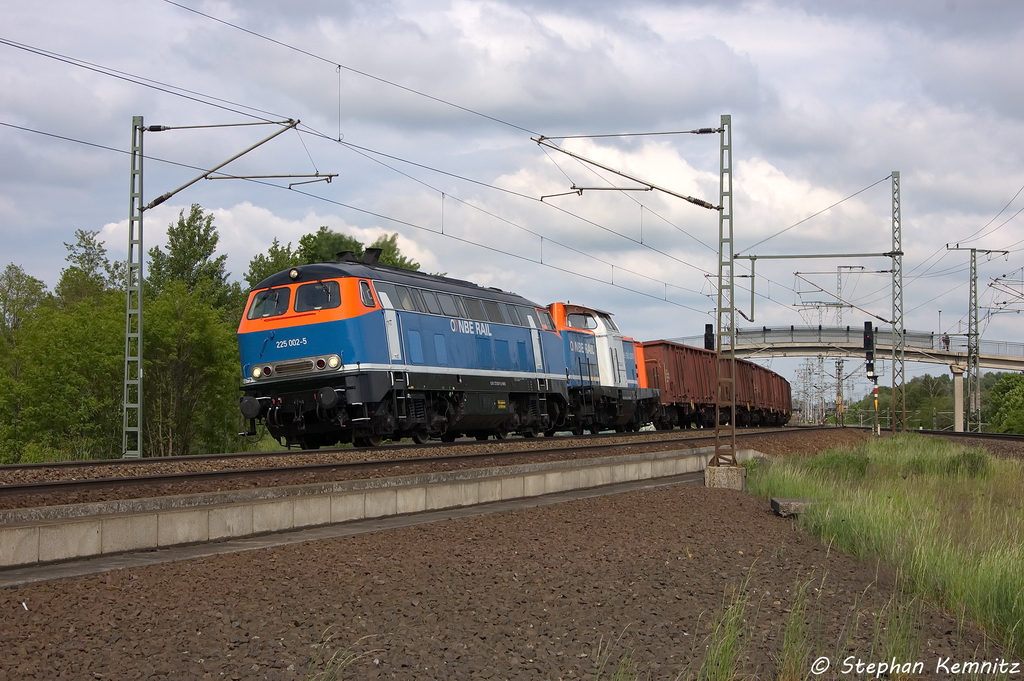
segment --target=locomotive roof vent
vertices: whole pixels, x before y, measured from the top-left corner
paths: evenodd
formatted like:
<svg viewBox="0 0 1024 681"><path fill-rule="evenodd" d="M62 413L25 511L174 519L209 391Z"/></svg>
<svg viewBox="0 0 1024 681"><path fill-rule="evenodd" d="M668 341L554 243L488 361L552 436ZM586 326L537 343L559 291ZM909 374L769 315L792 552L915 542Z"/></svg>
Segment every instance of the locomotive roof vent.
<svg viewBox="0 0 1024 681"><path fill-rule="evenodd" d="M379 248L366 248L363 254L362 260L363 264L372 265L377 265L381 256L383 249Z"/></svg>
<svg viewBox="0 0 1024 681"><path fill-rule="evenodd" d="M336 257L338 262L358 262L354 252L349 250L337 252Z"/></svg>

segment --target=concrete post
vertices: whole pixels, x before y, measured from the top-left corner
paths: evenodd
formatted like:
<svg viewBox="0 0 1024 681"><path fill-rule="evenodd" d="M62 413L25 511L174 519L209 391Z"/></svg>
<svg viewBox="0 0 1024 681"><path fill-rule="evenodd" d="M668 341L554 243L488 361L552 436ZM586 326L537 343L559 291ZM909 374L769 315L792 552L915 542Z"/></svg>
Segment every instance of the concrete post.
<svg viewBox="0 0 1024 681"><path fill-rule="evenodd" d="M966 370L965 367L958 365L949 365L953 375L954 391L954 432L964 432L964 381L963 376Z"/></svg>

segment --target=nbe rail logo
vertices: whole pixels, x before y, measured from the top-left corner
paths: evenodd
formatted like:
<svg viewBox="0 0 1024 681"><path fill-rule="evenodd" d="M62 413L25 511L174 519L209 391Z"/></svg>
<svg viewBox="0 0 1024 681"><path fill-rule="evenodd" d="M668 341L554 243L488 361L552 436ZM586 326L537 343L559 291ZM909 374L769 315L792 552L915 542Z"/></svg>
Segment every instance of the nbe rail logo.
<svg viewBox="0 0 1024 681"><path fill-rule="evenodd" d="M469 320L455 319L450 319L450 325L452 332L483 336L492 336L489 323L479 322Z"/></svg>

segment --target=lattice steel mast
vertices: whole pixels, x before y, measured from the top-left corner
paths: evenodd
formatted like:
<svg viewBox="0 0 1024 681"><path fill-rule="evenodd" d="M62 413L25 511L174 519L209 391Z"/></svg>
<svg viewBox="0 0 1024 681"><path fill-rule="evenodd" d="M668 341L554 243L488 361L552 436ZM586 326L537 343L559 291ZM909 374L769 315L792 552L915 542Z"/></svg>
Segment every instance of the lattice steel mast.
<svg viewBox="0 0 1024 681"><path fill-rule="evenodd" d="M142 342L143 274L142 270L143 248L143 116L134 116L132 124L130 186L130 203L128 227L128 254L126 275L126 319L123 398L123 433L122 456L128 458L139 458L142 452L143 394L142 384L143 348Z"/></svg>
<svg viewBox="0 0 1024 681"><path fill-rule="evenodd" d="M133 116L130 181L130 205L128 239L128 257L126 275L126 320L123 401L123 458L140 458L143 454L143 419L144 403L143 380L143 259L145 255L143 248L143 212L160 204L202 179L294 178L314 178L309 181L330 181L337 174L244 176L215 173L228 164L281 134L296 127L300 121L294 120L232 124L185 126L175 127L159 125L144 127L142 116ZM281 129L179 187L158 197L148 204L143 205L143 132L159 132L178 129L252 126L253 125L281 125Z"/></svg>
<svg viewBox="0 0 1024 681"><path fill-rule="evenodd" d="M715 466L737 466L736 451L736 440L735 341L736 323L734 262L733 195L733 167L731 115L722 115L720 131L720 187L717 322L717 354L718 358L715 451L708 465ZM722 418L724 409L728 410L727 424L723 429Z"/></svg>
<svg viewBox="0 0 1024 681"><path fill-rule="evenodd" d="M970 291L968 337L967 396L968 405L966 431L971 432L982 432L980 363L980 332L979 321L977 253L992 254L1008 254L1006 250L991 250L971 248L951 247L947 246L947 250L970 250Z"/></svg>
<svg viewBox="0 0 1024 681"><path fill-rule="evenodd" d="M892 180L892 298L892 419L891 428L892 432L905 430L906 426L905 347L904 304L902 259L903 255L902 242L900 184L900 171L892 171Z"/></svg>

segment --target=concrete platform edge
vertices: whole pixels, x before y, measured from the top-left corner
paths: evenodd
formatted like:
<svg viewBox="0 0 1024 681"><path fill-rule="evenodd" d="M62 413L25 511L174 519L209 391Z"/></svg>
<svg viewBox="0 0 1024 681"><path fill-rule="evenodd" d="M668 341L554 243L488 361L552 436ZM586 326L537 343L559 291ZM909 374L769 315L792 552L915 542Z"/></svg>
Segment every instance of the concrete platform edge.
<svg viewBox="0 0 1024 681"><path fill-rule="evenodd" d="M510 500L626 482L668 477L705 470L711 447L598 458L472 469L439 473L215 493L72 505L4 512L0 517L0 569L60 562L128 552L263 535L360 520L471 506L499 500ZM740 461L758 455L756 451L747 449L736 452Z"/></svg>

